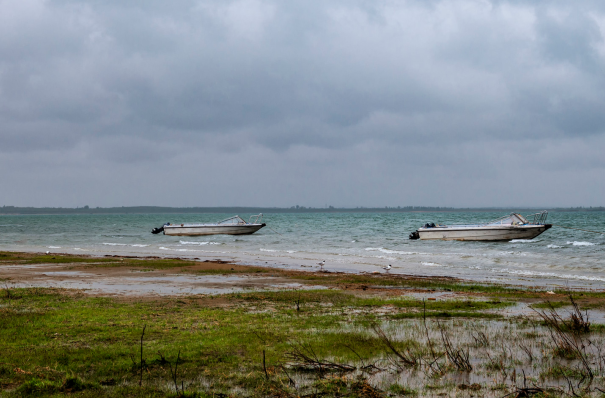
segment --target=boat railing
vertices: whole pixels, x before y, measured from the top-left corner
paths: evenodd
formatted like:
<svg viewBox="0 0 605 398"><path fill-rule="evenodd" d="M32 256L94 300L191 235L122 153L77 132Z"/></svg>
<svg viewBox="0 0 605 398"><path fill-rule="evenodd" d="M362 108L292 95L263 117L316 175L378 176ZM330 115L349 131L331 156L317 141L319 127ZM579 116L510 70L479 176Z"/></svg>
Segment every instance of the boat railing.
<svg viewBox="0 0 605 398"><path fill-rule="evenodd" d="M263 215L262 213L257 214L259 215L254 215L250 216L249 222L247 223L252 224L258 224L262 221ZM254 221L251 220L254 218Z"/></svg>
<svg viewBox="0 0 605 398"><path fill-rule="evenodd" d="M545 224L547 219L548 213L549 212L545 210L531 215L525 216L528 220L532 217L533 217L533 221L529 224L540 225Z"/></svg>

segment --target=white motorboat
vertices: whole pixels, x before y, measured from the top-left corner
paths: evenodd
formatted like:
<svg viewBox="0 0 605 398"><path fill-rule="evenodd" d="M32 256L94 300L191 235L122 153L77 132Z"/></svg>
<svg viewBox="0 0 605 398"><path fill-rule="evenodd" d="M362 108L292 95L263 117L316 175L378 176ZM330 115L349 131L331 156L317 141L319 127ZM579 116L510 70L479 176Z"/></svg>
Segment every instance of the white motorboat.
<svg viewBox="0 0 605 398"><path fill-rule="evenodd" d="M151 231L154 235L162 232L166 235L181 236L196 236L221 234L236 235L242 235L251 234L257 231L267 224L261 223L263 215L262 213L257 215L251 216L249 223L237 215L221 221L217 223L201 224L188 223L176 224L167 223L159 228L155 228Z"/></svg>
<svg viewBox="0 0 605 398"><path fill-rule="evenodd" d="M527 217L527 218L517 213L512 213L508 216L483 224L461 225L445 225L428 223L410 234L409 239L434 240L484 241L503 241L515 239L533 239L545 231L551 228L553 224L545 224L548 211L543 211ZM527 219L533 217L531 222Z"/></svg>

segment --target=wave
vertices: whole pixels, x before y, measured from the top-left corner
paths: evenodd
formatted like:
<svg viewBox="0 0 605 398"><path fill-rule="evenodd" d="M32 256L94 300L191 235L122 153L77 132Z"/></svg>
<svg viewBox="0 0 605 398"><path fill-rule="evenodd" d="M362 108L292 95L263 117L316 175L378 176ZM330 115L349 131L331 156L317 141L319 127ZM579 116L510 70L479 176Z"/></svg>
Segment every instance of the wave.
<svg viewBox="0 0 605 398"><path fill-rule="evenodd" d="M509 242L510 243L535 243L538 241L531 239L514 239Z"/></svg>
<svg viewBox="0 0 605 398"><path fill-rule="evenodd" d="M46 248L55 249L59 249L62 247L56 246L49 246Z"/></svg>
<svg viewBox="0 0 605 398"><path fill-rule="evenodd" d="M561 246L553 244L549 244L548 246L547 244L547 248L555 249L557 248L561 248Z"/></svg>
<svg viewBox="0 0 605 398"><path fill-rule="evenodd" d="M398 260L397 259L397 258L385 256L379 255L380 256L375 256L375 258L384 259L394 261Z"/></svg>
<svg viewBox="0 0 605 398"><path fill-rule="evenodd" d="M443 267L443 265L437 263L429 262L421 262L421 265L432 267Z"/></svg>
<svg viewBox="0 0 605 398"><path fill-rule="evenodd" d="M116 246L127 246L127 244L119 243L102 243L103 245Z"/></svg>
<svg viewBox="0 0 605 398"><path fill-rule="evenodd" d="M296 253L299 251L293 250L283 250L269 249L261 248L258 250L263 252L280 253L286 253L291 254Z"/></svg>
<svg viewBox="0 0 605 398"><path fill-rule="evenodd" d="M605 278L601 277L595 277L582 275L564 274L558 274L549 272L531 271L516 270L502 269L501 271L511 274L529 276L552 277L556 278L565 279L572 279L594 281L604 281L605 283Z"/></svg>
<svg viewBox="0 0 605 398"><path fill-rule="evenodd" d="M579 241L581 242L576 241L570 242L572 241L568 241L567 244L571 244L574 246L593 246L597 244L589 242L585 242Z"/></svg>
<svg viewBox="0 0 605 398"><path fill-rule="evenodd" d="M135 247L147 247L150 245L140 244L133 244L130 246Z"/></svg>
<svg viewBox="0 0 605 398"><path fill-rule="evenodd" d="M180 244L183 245L220 245L223 243L213 242L204 241L202 242L194 242L184 241L180 241Z"/></svg>
<svg viewBox="0 0 605 398"><path fill-rule="evenodd" d="M414 252L410 252L400 251L385 249L382 247L377 248L373 248L369 247L370 248L365 248L366 251L379 251L386 254L392 254L409 255L413 255L418 254L420 253Z"/></svg>
<svg viewBox="0 0 605 398"><path fill-rule="evenodd" d="M197 250L181 249L173 248L163 247L159 247L160 250L176 251L183 252L191 251L195 251Z"/></svg>
<svg viewBox="0 0 605 398"><path fill-rule="evenodd" d="M160 250L172 251L181 252L187 252L206 253L214 253L227 254L227 252L221 251L200 250L186 249L171 248L165 247L159 247Z"/></svg>

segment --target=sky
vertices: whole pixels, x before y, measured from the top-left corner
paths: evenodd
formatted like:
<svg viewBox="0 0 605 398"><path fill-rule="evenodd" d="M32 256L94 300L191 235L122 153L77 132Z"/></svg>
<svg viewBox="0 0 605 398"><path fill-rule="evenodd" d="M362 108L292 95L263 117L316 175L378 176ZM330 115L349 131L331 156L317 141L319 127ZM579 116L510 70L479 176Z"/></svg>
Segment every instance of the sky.
<svg viewBox="0 0 605 398"><path fill-rule="evenodd" d="M0 205L50 207L101 206L299 206L326 207L442 206L465 207L524 206L538 207L605 206L605 5L602 1L354 0L207 0L143 1L115 0L0 0Z"/></svg>

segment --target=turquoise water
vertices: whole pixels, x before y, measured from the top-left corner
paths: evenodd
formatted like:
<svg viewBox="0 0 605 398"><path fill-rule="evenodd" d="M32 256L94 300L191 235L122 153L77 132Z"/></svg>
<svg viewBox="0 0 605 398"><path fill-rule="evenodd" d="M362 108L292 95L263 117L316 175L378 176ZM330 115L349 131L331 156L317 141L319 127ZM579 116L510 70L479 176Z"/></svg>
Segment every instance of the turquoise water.
<svg viewBox="0 0 605 398"><path fill-rule="evenodd" d="M409 241L408 234L426 222L445 223L481 223L503 216L501 212L450 212L444 213L331 213L265 214L264 220L273 230L265 228L252 235L242 236L171 237L151 234L150 230L167 222L216 222L233 214L140 215L0 216L0 250L76 253L99 255L147 255L207 259L224 259L246 264L316 270L318 261L325 260L327 270L351 272L384 272L383 267L389 264L393 266L391 273L449 276L511 283L600 288L605 287L605 235L554 227L532 241L483 242ZM577 228L605 232L605 212L551 213L547 222ZM239 214L247 219L250 214Z"/></svg>

